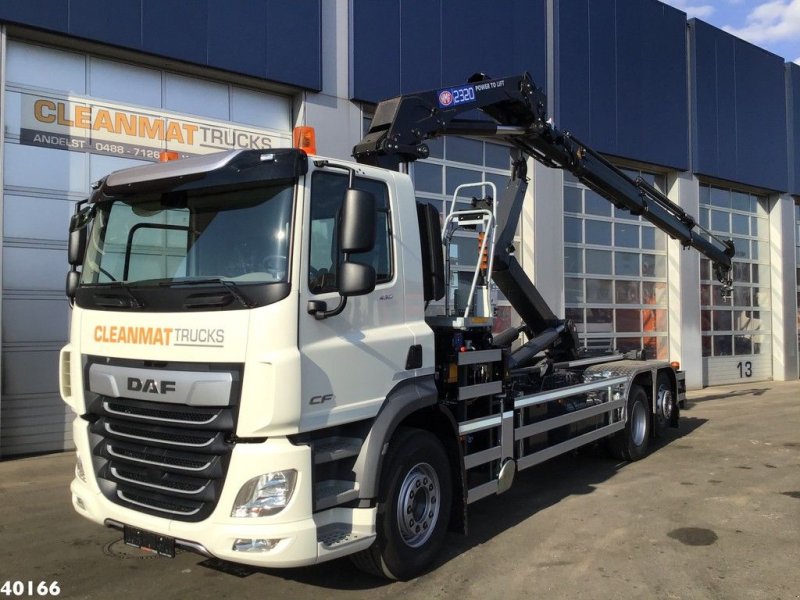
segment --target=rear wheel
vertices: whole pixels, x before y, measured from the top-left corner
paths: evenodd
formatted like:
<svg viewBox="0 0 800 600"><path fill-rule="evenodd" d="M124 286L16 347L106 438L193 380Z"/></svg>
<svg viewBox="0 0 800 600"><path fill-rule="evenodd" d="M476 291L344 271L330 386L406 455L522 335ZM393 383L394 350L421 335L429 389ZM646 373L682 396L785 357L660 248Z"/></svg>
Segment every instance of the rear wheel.
<svg viewBox="0 0 800 600"><path fill-rule="evenodd" d="M628 461L637 461L646 455L649 444L651 422L651 417L648 398L644 388L637 384L633 384L630 389L626 407L626 424L624 429L610 439L610 449L617 458Z"/></svg>
<svg viewBox="0 0 800 600"><path fill-rule="evenodd" d="M356 566L372 574L400 580L412 579L433 565L436 552L444 540L450 515L452 493L449 461L442 445L437 438L427 431L402 427L396 434L385 459L376 521L377 539L371 547L351 557Z"/></svg>
<svg viewBox="0 0 800 600"><path fill-rule="evenodd" d="M672 389L672 385L669 376L664 372L660 372L657 378L655 406L653 413L653 423L654 433L656 437L663 437L666 431L672 424L677 422L677 411L679 410Z"/></svg>

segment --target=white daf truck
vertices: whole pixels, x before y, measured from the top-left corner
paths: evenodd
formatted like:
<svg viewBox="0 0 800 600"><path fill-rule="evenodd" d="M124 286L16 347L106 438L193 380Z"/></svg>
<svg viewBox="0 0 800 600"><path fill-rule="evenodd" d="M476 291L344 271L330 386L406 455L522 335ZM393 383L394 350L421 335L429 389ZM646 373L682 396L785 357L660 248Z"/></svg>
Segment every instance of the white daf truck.
<svg viewBox="0 0 800 600"><path fill-rule="evenodd" d="M123 530L124 542L173 557L177 547L230 561L271 568L309 565L348 555L364 570L405 580L431 567L447 530L466 530L469 503L508 490L517 471L605 437L618 456L631 461L645 456L650 438L677 422L684 375L666 362L647 360L641 354L592 354L579 347L574 325L553 315L514 257L511 240L520 215L529 157L570 172L619 207L640 215L713 260L720 280L729 287L733 244L697 233L693 219L642 180L632 180L581 143L546 121L544 94L525 75L492 80L478 75L465 85L394 98L379 104L369 133L354 149L355 162L321 158L306 149L241 150L144 166L112 173L94 185L89 199L78 204L70 228L67 292L73 304L70 340L60 354L61 395L75 413L76 475L70 487L76 512L98 523ZM504 191L482 183L458 192L442 216L432 205L417 202L410 178L397 167L427 155L426 138L449 134L487 137L509 145L513 175ZM455 277L449 248L458 229L477 231L479 260L469 279ZM496 284L520 315L523 325L494 333L491 286ZM480 108L489 119L475 121L456 117Z"/></svg>

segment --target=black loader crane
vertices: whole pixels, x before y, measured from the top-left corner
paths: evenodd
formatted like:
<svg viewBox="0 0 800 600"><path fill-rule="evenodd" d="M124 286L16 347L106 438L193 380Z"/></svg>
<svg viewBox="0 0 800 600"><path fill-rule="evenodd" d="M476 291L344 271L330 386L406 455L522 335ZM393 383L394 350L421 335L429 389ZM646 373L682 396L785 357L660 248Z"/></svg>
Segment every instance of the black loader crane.
<svg viewBox="0 0 800 600"><path fill-rule="evenodd" d="M509 367L524 367L544 349L554 361L579 359L579 347L574 325L557 317L531 282L514 256L511 241L519 220L527 184L526 158L530 156L544 165L569 171L581 182L607 199L616 207L640 215L686 247L695 248L712 261L715 275L727 293L732 289L731 261L735 253L733 241L720 239L698 225L692 216L641 178L632 179L570 133L561 131L547 120L545 95L528 74L495 79L476 73L466 85L399 96L379 103L368 133L354 148L353 155L358 162L396 170L414 160L427 158L429 151L424 141L442 135L472 136L504 141L511 146L512 177L499 203L500 232L495 245L493 280L525 323L521 328L512 328L495 336L495 345L507 345L525 331L529 341L509 357ZM477 109L492 120L457 118Z"/></svg>

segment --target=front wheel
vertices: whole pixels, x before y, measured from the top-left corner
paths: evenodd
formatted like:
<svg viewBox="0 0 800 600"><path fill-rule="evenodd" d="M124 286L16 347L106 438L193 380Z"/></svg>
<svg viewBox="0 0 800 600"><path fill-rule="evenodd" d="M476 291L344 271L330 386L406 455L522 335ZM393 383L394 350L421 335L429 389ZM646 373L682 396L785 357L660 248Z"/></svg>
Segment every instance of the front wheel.
<svg viewBox="0 0 800 600"><path fill-rule="evenodd" d="M371 547L353 556L352 561L360 568L372 574L400 580L411 579L432 566L436 552L444 540L450 515L452 488L450 464L442 444L433 434L423 430L403 428L398 431L390 445L384 464L377 515L377 540Z"/></svg>
<svg viewBox="0 0 800 600"><path fill-rule="evenodd" d="M637 461L646 455L649 446L651 419L648 397L644 389L639 385L635 384L630 387L626 408L626 424L624 429L613 436L610 441L610 449L617 458L628 461Z"/></svg>

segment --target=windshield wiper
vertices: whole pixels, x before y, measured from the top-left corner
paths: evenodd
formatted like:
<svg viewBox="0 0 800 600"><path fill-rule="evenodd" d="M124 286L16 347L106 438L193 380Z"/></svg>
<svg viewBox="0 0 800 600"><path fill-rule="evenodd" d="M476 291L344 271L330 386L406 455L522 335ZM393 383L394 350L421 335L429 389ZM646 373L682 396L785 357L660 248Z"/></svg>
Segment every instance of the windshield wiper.
<svg viewBox="0 0 800 600"><path fill-rule="evenodd" d="M144 303L136 297L131 290L129 284L119 281L115 281L105 284L98 284L104 289L122 290L126 293L132 308L139 309L144 308Z"/></svg>
<svg viewBox="0 0 800 600"><path fill-rule="evenodd" d="M220 284L241 304L247 308L253 308L257 305L242 293L240 288L235 282L217 277L211 278L162 281L157 284L161 287L202 285L213 284Z"/></svg>

